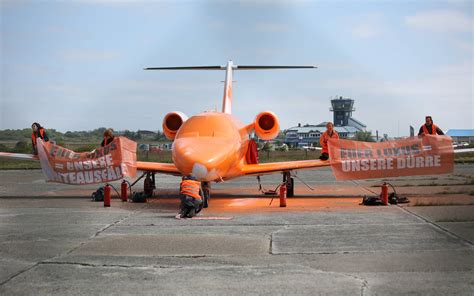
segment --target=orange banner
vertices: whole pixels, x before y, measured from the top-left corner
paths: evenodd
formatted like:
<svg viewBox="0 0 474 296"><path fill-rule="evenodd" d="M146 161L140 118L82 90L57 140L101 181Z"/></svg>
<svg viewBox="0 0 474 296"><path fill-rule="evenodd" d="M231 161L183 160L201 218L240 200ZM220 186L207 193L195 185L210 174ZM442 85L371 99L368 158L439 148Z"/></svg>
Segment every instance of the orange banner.
<svg viewBox="0 0 474 296"><path fill-rule="evenodd" d="M37 142L38 154L43 172L48 182L55 182L76 185L82 185L100 183L104 183L121 179L125 177L136 177L136 153L137 143L126 138L122 137L116 137L109 145L97 149L91 152L78 153L60 146L48 142L44 142L39 138Z"/></svg>
<svg viewBox="0 0 474 296"><path fill-rule="evenodd" d="M419 137L413 137L405 139L375 143L333 139L329 139L329 152L332 169L337 180L367 179L416 175L427 175L452 173L454 165L454 153L452 143L452 139L448 136L441 136L427 135Z"/></svg>

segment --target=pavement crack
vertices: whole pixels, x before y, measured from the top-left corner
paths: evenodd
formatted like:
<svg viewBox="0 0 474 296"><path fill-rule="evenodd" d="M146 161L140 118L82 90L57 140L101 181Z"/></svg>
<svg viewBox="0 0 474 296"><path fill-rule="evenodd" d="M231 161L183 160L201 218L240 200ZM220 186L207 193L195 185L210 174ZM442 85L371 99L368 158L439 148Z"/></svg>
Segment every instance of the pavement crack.
<svg viewBox="0 0 474 296"><path fill-rule="evenodd" d="M127 219L139 211L140 210L135 210L129 214L123 217L122 217L100 229L86 240L87 241L82 242L77 246L71 249L64 254L63 254L53 257L53 259L56 258L63 257L61 256L70 254L85 244L99 235L103 232Z"/></svg>
<svg viewBox="0 0 474 296"><path fill-rule="evenodd" d="M20 271L11 276L2 282L0 283L0 287L4 285L18 276L26 272L27 272L32 269L39 265L40 262L38 262L32 265L27 268Z"/></svg>
<svg viewBox="0 0 474 296"><path fill-rule="evenodd" d="M361 288L360 295L363 296L365 296L364 295L366 291L369 287L368 281L365 279L352 274L348 274L344 273L343 274L354 278L360 281L361 281Z"/></svg>
<svg viewBox="0 0 474 296"><path fill-rule="evenodd" d="M447 234L447 235L457 239L465 243L471 247L471 248L474 247L474 244L470 241L445 228L439 225L438 224L427 219L422 216L415 213L409 210L404 207L401 207L397 205L398 208L407 213L419 219L420 219L429 224L433 227Z"/></svg>
<svg viewBox="0 0 474 296"><path fill-rule="evenodd" d="M340 276L340 275L348 277L360 282L361 286L360 291L360 295L363 296L368 288L369 286L368 281L365 279L353 274L349 273L332 271L319 269L311 266L309 265L306 266L317 272L322 273L338 275Z"/></svg>

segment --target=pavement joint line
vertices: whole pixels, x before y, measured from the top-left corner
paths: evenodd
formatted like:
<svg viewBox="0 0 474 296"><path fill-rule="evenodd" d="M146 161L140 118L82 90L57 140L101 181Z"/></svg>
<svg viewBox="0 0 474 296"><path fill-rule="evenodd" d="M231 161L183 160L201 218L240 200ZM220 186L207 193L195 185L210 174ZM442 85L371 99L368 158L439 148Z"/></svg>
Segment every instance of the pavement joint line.
<svg viewBox="0 0 474 296"><path fill-rule="evenodd" d="M34 264L16 273L2 282L0 283L0 287L4 285L13 279L22 274L42 264L48 260L52 260L53 259L62 257L62 256L70 254L70 253L84 245L87 242L94 238L102 232L112 226L128 218L135 213L139 211L139 208L128 215L117 220L103 228L98 231L86 241L82 242L82 243L63 254L56 255L50 258L37 262Z"/></svg>
<svg viewBox="0 0 474 296"><path fill-rule="evenodd" d="M461 241L468 245L471 249L474 247L474 244L468 240L435 223L427 219L422 216L412 212L404 207L396 206L400 209L424 221L433 227L443 232L448 235Z"/></svg>
<svg viewBox="0 0 474 296"><path fill-rule="evenodd" d="M359 226L362 224L354 223L348 223L344 224L233 224L211 225L196 224L194 225L190 224L172 225L160 224L152 225L126 224L116 225L116 227L174 227L178 228L181 227L200 227L198 228L207 227L231 227L242 226L265 227L270 227L293 226L299 226L322 227L329 227L352 226ZM423 223L398 223L384 224L387 225L399 226L402 225L424 225L427 223ZM363 224L363 226L380 226L380 223L371 223L369 224Z"/></svg>
<svg viewBox="0 0 474 296"><path fill-rule="evenodd" d="M368 250L366 251L334 251L310 252L312 251L306 252L286 252L272 253L272 255L279 256L305 255L330 255L353 254L370 254L385 253L389 254L406 253L406 250L380 250L372 251ZM412 250L408 251L412 254L415 253L445 252L446 251L454 251L458 252L471 250L470 245L465 248L447 249L441 249L419 250Z"/></svg>
<svg viewBox="0 0 474 296"><path fill-rule="evenodd" d="M280 231L281 231L285 230L289 228L289 225L282 225L284 226L279 229L270 233L270 237L269 252L270 255L274 255L273 252L273 235Z"/></svg>

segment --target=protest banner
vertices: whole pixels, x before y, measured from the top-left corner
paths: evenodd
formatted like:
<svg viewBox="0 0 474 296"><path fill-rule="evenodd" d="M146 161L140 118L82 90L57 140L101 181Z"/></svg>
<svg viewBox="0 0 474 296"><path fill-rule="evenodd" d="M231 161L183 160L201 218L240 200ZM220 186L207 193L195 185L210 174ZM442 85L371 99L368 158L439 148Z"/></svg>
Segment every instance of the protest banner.
<svg viewBox="0 0 474 296"><path fill-rule="evenodd" d="M378 142L376 143L334 139L329 139L329 152L332 169L337 180L346 180L380 178L404 176L417 175L427 175L452 173L454 165L454 153L452 143L452 139L448 136L424 135L426 136L414 137L392 141Z"/></svg>
<svg viewBox="0 0 474 296"><path fill-rule="evenodd" d="M81 185L101 183L105 183L121 179L125 177L130 177L134 178L136 175L136 153L137 143L123 137L116 137L112 142L104 147L98 148L91 152L78 153L60 146L48 142L44 142L40 139L37 140L38 156L41 164L42 170L48 182L55 182L76 185Z"/></svg>

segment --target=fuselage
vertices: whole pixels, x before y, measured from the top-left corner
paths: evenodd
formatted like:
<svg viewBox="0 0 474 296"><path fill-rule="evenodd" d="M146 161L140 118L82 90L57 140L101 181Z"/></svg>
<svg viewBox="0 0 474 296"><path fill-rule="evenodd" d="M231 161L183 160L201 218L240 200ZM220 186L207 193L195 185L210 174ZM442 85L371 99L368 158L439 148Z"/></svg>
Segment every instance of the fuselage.
<svg viewBox="0 0 474 296"><path fill-rule="evenodd" d="M192 175L201 181L220 181L232 178L241 175L241 169L245 162L245 157L248 147L249 135L247 130L243 124L230 114L217 112L205 112L191 117L183 123L176 135L173 143L172 152L172 158L175 165L183 175Z"/></svg>

